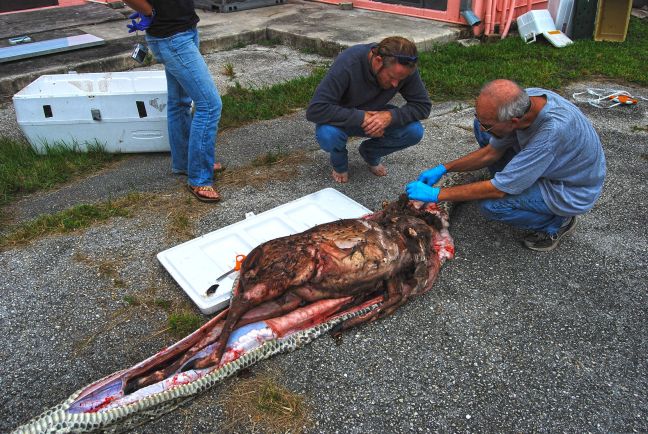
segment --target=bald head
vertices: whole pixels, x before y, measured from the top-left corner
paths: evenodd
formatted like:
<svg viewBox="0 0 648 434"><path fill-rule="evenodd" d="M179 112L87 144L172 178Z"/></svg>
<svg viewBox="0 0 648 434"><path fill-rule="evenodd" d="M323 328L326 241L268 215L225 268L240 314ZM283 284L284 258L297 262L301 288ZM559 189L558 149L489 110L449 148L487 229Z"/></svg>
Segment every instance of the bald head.
<svg viewBox="0 0 648 434"><path fill-rule="evenodd" d="M530 106L530 100L528 94L516 83L512 81L503 79L496 79L484 85L476 101L476 110L481 113L487 113L493 115L499 121L508 121L515 117L521 118L528 110Z"/></svg>

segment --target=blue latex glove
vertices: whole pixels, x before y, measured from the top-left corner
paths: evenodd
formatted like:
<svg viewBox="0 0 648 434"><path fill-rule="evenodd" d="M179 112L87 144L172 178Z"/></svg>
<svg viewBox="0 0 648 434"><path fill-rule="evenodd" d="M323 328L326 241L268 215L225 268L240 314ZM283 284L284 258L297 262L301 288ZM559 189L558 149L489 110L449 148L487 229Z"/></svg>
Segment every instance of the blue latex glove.
<svg viewBox="0 0 648 434"><path fill-rule="evenodd" d="M432 186L442 178L447 172L447 170L443 164L440 164L432 168L424 171L423 171L418 178L418 180L428 185Z"/></svg>
<svg viewBox="0 0 648 434"><path fill-rule="evenodd" d="M413 200L417 200L425 202L431 202L438 203L438 197L440 192L440 188L435 187L431 187L420 181L414 181L407 184L405 189L407 193L409 198Z"/></svg>
<svg viewBox="0 0 648 434"><path fill-rule="evenodd" d="M133 13L128 18L132 20L130 24L126 24L129 29L128 34L137 31L143 31L149 28L153 21L155 16L155 12L154 10L151 16L147 16L138 12ZM139 22L135 20L139 18Z"/></svg>

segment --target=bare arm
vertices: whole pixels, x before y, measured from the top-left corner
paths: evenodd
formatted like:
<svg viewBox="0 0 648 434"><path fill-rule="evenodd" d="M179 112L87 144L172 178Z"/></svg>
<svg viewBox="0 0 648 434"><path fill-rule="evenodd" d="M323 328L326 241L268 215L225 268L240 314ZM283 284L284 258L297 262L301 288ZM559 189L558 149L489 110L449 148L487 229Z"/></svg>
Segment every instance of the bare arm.
<svg viewBox="0 0 648 434"><path fill-rule="evenodd" d="M129 7L138 12L142 13L147 16L152 15L153 11L152 5L145 0L123 0Z"/></svg>
<svg viewBox="0 0 648 434"><path fill-rule="evenodd" d="M504 197L506 194L495 187L490 180L487 180L458 186L442 188L439 193L439 201L466 201L482 199L495 199ZM493 147L489 145L448 163L444 164L448 172L454 171L461 172L476 170L480 169L489 165L500 159L504 152Z"/></svg>
<svg viewBox="0 0 648 434"><path fill-rule="evenodd" d="M503 150L498 150L490 145L486 146L448 163L444 164L448 172L463 172L477 170L486 167L491 164L500 159L504 152Z"/></svg>
<svg viewBox="0 0 648 434"><path fill-rule="evenodd" d="M467 201L479 199L494 199L503 197L507 194L495 188L489 179L485 181L482 181L453 187L441 188L438 198L439 201Z"/></svg>
<svg viewBox="0 0 648 434"><path fill-rule="evenodd" d="M439 188L430 186L439 180L445 172L465 172L480 169L489 165L501 158L503 152L489 145L450 162L430 169L421 174L418 181L411 182L406 187L407 192L411 199L436 202L441 201L467 201L479 199L493 199L505 197L506 193L496 188L490 180L477 182L459 186Z"/></svg>

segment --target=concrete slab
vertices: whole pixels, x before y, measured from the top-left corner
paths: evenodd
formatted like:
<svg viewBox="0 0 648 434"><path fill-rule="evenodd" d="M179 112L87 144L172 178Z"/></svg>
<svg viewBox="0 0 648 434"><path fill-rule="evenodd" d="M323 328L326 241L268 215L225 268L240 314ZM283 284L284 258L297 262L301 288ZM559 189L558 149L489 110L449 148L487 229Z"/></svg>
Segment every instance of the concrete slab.
<svg viewBox="0 0 648 434"><path fill-rule="evenodd" d="M102 5L94 4L83 4L85 5L60 8L54 8L25 12L2 15L0 15L0 39L27 34L33 34L73 27L77 27L83 24L87 25L113 21L122 21L124 18L123 14Z"/></svg>
<svg viewBox="0 0 648 434"><path fill-rule="evenodd" d="M246 88L263 88L289 80L310 75L316 67L326 67L331 63L331 59L319 55L296 50L282 45L264 45L252 44L242 48L210 53L203 55L211 74L221 94L226 94L230 88L238 84ZM164 65L156 64L142 69L162 70ZM233 75L226 71L228 64L232 69Z"/></svg>

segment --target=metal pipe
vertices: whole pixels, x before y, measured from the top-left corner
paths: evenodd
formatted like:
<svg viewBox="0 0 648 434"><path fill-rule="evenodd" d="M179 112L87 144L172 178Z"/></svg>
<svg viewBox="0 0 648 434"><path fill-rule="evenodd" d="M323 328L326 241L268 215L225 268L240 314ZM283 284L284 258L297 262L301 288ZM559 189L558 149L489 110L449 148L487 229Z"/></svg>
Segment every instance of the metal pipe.
<svg viewBox="0 0 648 434"><path fill-rule="evenodd" d="M465 19L469 26L475 26L481 24L480 18L473 12L472 7L472 0L461 0L460 13L464 19Z"/></svg>

